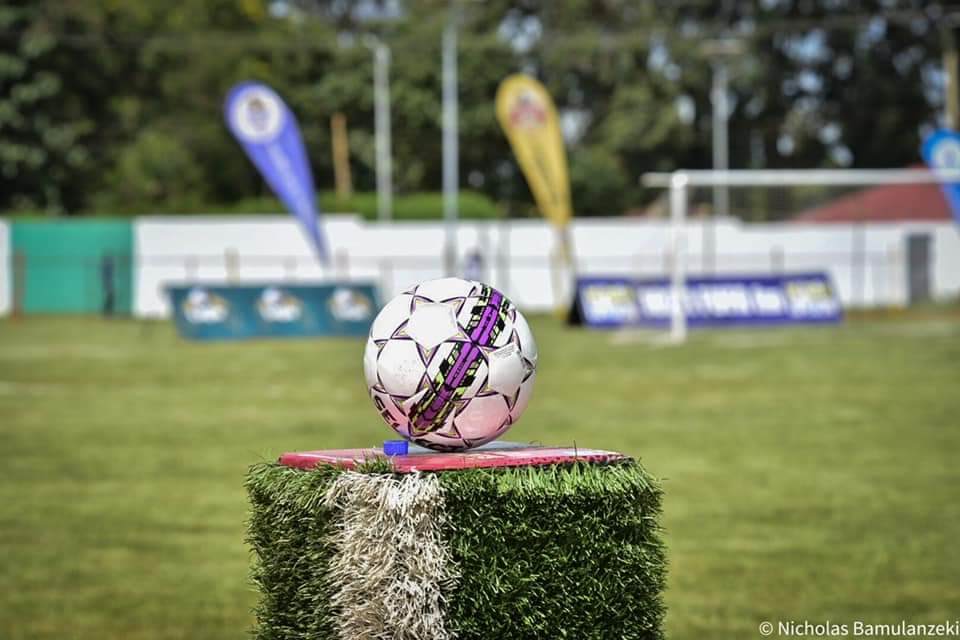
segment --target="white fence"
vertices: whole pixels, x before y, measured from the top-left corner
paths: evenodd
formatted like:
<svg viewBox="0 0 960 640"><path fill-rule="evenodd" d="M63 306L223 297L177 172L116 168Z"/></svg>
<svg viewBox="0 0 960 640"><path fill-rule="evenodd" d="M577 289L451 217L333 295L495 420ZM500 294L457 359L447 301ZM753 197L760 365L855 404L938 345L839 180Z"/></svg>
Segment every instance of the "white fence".
<svg viewBox="0 0 960 640"><path fill-rule="evenodd" d="M134 223L134 314L141 316L157 316L169 313L163 289L169 282L215 282L316 281L333 277L375 281L387 299L417 281L443 275L444 231L442 222L365 223L355 216L326 216L325 227L334 258L334 266L325 273L319 266L293 218L280 216L142 217ZM845 306L887 306L907 303L906 239L911 233L929 234L932 241L931 276L933 297L943 300L960 295L960 231L951 223L832 224L828 225L743 224L733 219L716 222L688 221L686 260L689 274L694 275L712 269L716 274L748 274L822 270L830 273ZM465 265L472 253L481 256L480 277L501 289L526 310L553 309L559 294L551 277L555 236L546 223L537 219L505 222L462 222L458 231L458 264ZM668 221L613 218L577 220L572 227L577 269L580 274L626 274L651 277L668 275ZM713 237L714 257L712 263L703 251L704 239Z"/></svg>

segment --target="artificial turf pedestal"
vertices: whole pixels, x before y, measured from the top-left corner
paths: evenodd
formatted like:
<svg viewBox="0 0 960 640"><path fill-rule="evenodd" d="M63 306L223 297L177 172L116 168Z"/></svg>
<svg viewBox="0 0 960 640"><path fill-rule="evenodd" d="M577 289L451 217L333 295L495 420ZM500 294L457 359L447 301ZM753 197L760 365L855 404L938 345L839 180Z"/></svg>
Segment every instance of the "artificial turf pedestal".
<svg viewBox="0 0 960 640"><path fill-rule="evenodd" d="M321 462L309 470L286 464L260 464L251 468L246 482L253 508L247 538L254 551L253 580L261 592L255 634L258 639L381 638L662 638L665 556L659 533L660 487L637 461L617 455L591 457L578 452L552 463L425 471L398 458L338 466ZM488 464L503 465L481 451Z"/></svg>

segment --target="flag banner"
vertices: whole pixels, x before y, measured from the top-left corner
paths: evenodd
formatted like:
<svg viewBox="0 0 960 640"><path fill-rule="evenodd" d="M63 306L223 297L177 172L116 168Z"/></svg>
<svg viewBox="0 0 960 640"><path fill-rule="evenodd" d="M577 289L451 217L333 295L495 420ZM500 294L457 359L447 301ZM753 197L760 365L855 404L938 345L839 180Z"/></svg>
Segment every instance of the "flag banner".
<svg viewBox="0 0 960 640"><path fill-rule="evenodd" d="M960 171L960 134L951 130L943 129L935 132L926 139L922 147L923 160L932 171L943 170ZM960 182L941 182L942 192L950 207L955 220L960 224Z"/></svg>
<svg viewBox="0 0 960 640"><path fill-rule="evenodd" d="M229 128L275 194L300 222L323 264L328 264L328 252L318 219L319 213L311 170L298 124L292 112L274 90L260 83L245 82L237 85L229 92L225 104L225 117Z"/></svg>
<svg viewBox="0 0 960 640"><path fill-rule="evenodd" d="M532 77L522 74L515 74L506 78L499 86L496 97L496 109L497 117L511 145L520 167L535 198L541 213L559 229L565 228L572 214L567 159L556 109L549 94L543 85Z"/></svg>
<svg viewBox="0 0 960 640"><path fill-rule="evenodd" d="M842 320L842 308L827 273L818 272L770 276L714 277L695 277L687 280L683 298L683 303L688 325L693 328L745 325L765 325L819 323L835 323ZM578 279L571 322L599 328L612 328L628 326L662 328L669 327L673 292L666 278L642 280L623 277L585 277Z"/></svg>
<svg viewBox="0 0 960 640"><path fill-rule="evenodd" d="M167 290L172 305L174 321L180 335L188 339L206 340L239 339L263 337L350 336L366 336L378 308L375 286L371 284L332 283L319 285L261 285L239 286L190 284L170 286Z"/></svg>

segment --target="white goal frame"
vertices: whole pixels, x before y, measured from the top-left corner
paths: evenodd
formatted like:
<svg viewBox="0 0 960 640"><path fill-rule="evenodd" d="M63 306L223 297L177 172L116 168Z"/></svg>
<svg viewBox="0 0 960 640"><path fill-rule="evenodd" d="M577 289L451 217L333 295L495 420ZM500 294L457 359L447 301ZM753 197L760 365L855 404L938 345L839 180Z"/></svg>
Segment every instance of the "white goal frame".
<svg viewBox="0 0 960 640"><path fill-rule="evenodd" d="M671 311L669 341L676 344L685 343L687 335L687 321L685 311L681 302L686 286L685 251L686 245L686 223L688 212L689 189L696 187L714 187L831 186L865 186L927 184L946 182L960 182L960 170L892 169L850 170L807 169L783 169L779 170L680 170L672 172L655 172L643 174L640 181L643 186L669 189L670 217L670 269Z"/></svg>

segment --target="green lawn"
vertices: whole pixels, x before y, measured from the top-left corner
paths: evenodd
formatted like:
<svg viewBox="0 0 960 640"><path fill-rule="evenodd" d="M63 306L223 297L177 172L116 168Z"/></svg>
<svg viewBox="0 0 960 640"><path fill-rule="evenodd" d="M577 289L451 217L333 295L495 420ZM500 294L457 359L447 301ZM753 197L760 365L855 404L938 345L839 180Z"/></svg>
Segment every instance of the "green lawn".
<svg viewBox="0 0 960 640"><path fill-rule="evenodd" d="M625 336L568 329L548 317L534 320L542 358L534 401L509 439L618 449L641 458L649 469L664 478L666 536L670 561L667 630L671 638L755 638L761 620L911 622L954 620L960 611L960 318L955 309L887 319L854 320L839 328L702 332L681 348L658 347ZM362 342L348 340L194 344L179 340L168 325L80 318L35 318L0 322L0 638L124 638L242 638L250 625L255 594L247 582L248 552L242 540L247 509L241 482L248 465L288 450L371 445L391 436L365 395L361 366Z"/></svg>

